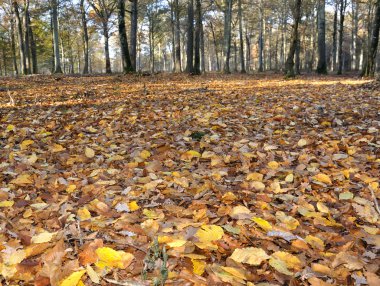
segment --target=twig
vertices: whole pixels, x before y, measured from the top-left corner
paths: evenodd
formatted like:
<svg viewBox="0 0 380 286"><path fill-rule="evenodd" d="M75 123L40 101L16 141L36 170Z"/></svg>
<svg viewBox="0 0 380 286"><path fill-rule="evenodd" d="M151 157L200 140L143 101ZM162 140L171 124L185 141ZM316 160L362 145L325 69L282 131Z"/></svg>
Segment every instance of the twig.
<svg viewBox="0 0 380 286"><path fill-rule="evenodd" d="M115 285L128 286L143 286L148 284L140 282L134 281L128 281L120 282L116 280L104 278L103 276L103 280L108 281L106 282L111 283Z"/></svg>
<svg viewBox="0 0 380 286"><path fill-rule="evenodd" d="M13 97L12 97L9 89L8 87L7 93L10 99L10 101L9 105L14 106L15 104Z"/></svg>
<svg viewBox="0 0 380 286"><path fill-rule="evenodd" d="M83 244L83 239L81 230L80 225L80 223L78 219L77 222L77 226L79 237L79 242L82 247Z"/></svg>
<svg viewBox="0 0 380 286"><path fill-rule="evenodd" d="M370 186L368 186L372 196L374 202L375 208L379 215L380 215L380 209L378 204L377 199L374 192L373 188Z"/></svg>

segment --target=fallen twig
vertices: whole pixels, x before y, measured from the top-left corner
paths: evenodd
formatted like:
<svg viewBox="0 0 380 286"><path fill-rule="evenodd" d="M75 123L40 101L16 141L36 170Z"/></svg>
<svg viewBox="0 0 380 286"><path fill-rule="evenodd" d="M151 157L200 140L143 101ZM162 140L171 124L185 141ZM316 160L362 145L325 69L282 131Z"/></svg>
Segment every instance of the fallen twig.
<svg viewBox="0 0 380 286"><path fill-rule="evenodd" d="M379 215L380 215L380 209L378 204L377 199L374 192L373 188L370 185L369 188L370 191L374 202L375 208Z"/></svg>

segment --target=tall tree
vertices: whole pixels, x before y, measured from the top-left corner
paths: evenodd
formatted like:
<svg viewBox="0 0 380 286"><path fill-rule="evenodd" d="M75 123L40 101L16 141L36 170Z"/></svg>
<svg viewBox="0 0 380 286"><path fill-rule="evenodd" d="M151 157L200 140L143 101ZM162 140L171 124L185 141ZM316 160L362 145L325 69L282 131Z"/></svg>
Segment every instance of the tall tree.
<svg viewBox="0 0 380 286"><path fill-rule="evenodd" d="M23 31L24 31L24 49L26 60L25 58L26 66L26 73L29 74L31 69L31 64L30 45L30 38L29 31L30 33L28 17L29 11L29 4L30 4L29 0L24 0L23 15L23 19L24 27Z"/></svg>
<svg viewBox="0 0 380 286"><path fill-rule="evenodd" d="M138 0L130 0L131 2L131 10L130 39L131 37L130 44L130 57L133 69L136 70L137 48L137 40L138 20Z"/></svg>
<svg viewBox="0 0 380 286"><path fill-rule="evenodd" d="M180 15L179 0L174 0L175 5L174 9L175 19L175 64L174 71L181 72L182 68L181 61L181 50L180 31Z"/></svg>
<svg viewBox="0 0 380 286"><path fill-rule="evenodd" d="M224 46L224 65L223 69L224 73L230 73L230 63L231 43L231 30L232 10L232 0L225 0L224 5L225 3L224 20L224 43L223 48Z"/></svg>
<svg viewBox="0 0 380 286"><path fill-rule="evenodd" d="M128 43L127 38L125 20L125 0L118 0L118 27L119 37L121 49L121 53L123 72L126 73L133 72L134 70L130 58Z"/></svg>
<svg viewBox="0 0 380 286"><path fill-rule="evenodd" d="M295 0L291 8L293 16L294 22L293 24L289 50L287 58L285 65L285 75L288 77L293 77L295 76L294 65L294 57L295 53L298 43L299 34L298 32L298 28L301 18L301 10L302 0Z"/></svg>
<svg viewBox="0 0 380 286"><path fill-rule="evenodd" d="M14 12L12 8L11 10L11 17L10 21L11 29L11 50L12 54L13 66L15 74L16 75L18 75L19 72L18 71L17 61L16 52L15 35L14 20Z"/></svg>
<svg viewBox="0 0 380 286"><path fill-rule="evenodd" d="M110 53L109 46L110 30L109 21L113 13L116 8L116 4L117 4L115 0L89 0L89 3L98 17L101 23L104 40L105 61L106 73L112 73L111 66Z"/></svg>
<svg viewBox="0 0 380 286"><path fill-rule="evenodd" d="M12 3L13 11L16 19L16 23L18 32L19 45L20 59L20 68L23 75L27 74L27 68L25 51L25 47L24 43L23 36L22 22L19 9L19 5L17 1L15 0Z"/></svg>
<svg viewBox="0 0 380 286"><path fill-rule="evenodd" d="M337 74L342 74L343 66L343 46L344 32L344 28L345 12L347 5L347 0L340 0L340 12L339 17L340 15L339 24L339 32L338 51L338 67Z"/></svg>
<svg viewBox="0 0 380 286"><path fill-rule="evenodd" d="M336 66L337 60L336 62L337 52L337 30L338 26L337 21L338 23L338 18L339 0L335 0L335 5L333 21L333 25L332 44L332 57L331 70L334 71L336 70Z"/></svg>
<svg viewBox="0 0 380 286"><path fill-rule="evenodd" d="M243 33L242 14L242 5L241 0L238 0L238 12L239 30L239 45L240 43L239 49L240 57L241 73L246 73L245 65L244 52L244 46Z"/></svg>
<svg viewBox="0 0 380 286"><path fill-rule="evenodd" d="M373 22L372 29L371 42L368 51L367 62L364 71L364 75L367 76L373 77L375 73L375 68L376 58L379 40L380 22L380 0L377 0L375 7L375 14Z"/></svg>
<svg viewBox="0 0 380 286"><path fill-rule="evenodd" d="M27 13L27 17L28 25L27 25L29 33L28 31L28 33L30 41L30 48L32 65L31 66L31 73L36 74L38 73L37 51L37 47L36 45L34 33L32 28L31 21L30 12L28 11Z"/></svg>
<svg viewBox="0 0 380 286"><path fill-rule="evenodd" d="M196 0L196 18L195 33L194 54L194 74L201 74L201 69L200 62L201 64L200 54L201 40L202 20L201 4L201 0Z"/></svg>
<svg viewBox="0 0 380 286"><path fill-rule="evenodd" d="M258 71L261 72L264 70L264 66L263 61L264 55L264 7L263 0L260 0L259 13L259 31L258 48L259 66Z"/></svg>
<svg viewBox="0 0 380 286"><path fill-rule="evenodd" d="M53 36L54 56L54 73L62 73L61 62L59 44L59 37L58 16L58 1L60 0L51 0L51 6L52 24Z"/></svg>
<svg viewBox="0 0 380 286"><path fill-rule="evenodd" d="M80 11L81 15L82 31L83 43L83 47L84 61L82 74L88 74L89 72L89 37L88 33L87 22L86 11L84 5L84 0L80 0Z"/></svg>
<svg viewBox="0 0 380 286"><path fill-rule="evenodd" d="M319 0L318 3L318 60L317 73L322 74L327 74L326 50L325 29L325 0Z"/></svg>
<svg viewBox="0 0 380 286"><path fill-rule="evenodd" d="M187 29L187 45L186 49L187 63L186 71L191 74L194 72L193 54L194 50L194 11L193 4L194 6L193 0L188 0L188 8Z"/></svg>

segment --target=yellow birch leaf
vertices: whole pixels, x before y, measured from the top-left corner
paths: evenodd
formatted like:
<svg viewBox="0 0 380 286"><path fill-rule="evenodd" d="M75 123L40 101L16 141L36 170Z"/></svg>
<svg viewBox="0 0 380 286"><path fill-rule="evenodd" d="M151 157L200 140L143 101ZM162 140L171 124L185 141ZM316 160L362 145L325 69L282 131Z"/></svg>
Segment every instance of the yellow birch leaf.
<svg viewBox="0 0 380 286"><path fill-rule="evenodd" d="M234 251L230 258L237 262L241 263L245 263L251 265L257 266L259 265L265 260L269 259L270 257L264 250L260 248L248 247L249 248L235 249Z"/></svg>
<svg viewBox="0 0 380 286"><path fill-rule="evenodd" d="M33 144L35 142L32 140L25 140L21 142L20 145L21 150L23 150L27 149L28 146Z"/></svg>
<svg viewBox="0 0 380 286"><path fill-rule="evenodd" d="M313 177L313 178L319 182L321 182L327 184L332 184L332 182L329 176L325 174L321 173L320 173Z"/></svg>
<svg viewBox="0 0 380 286"><path fill-rule="evenodd" d="M101 269L105 267L113 268L113 267L117 268L124 269L129 266L129 265L135 257L130 253L127 253L123 251L117 251L111 248L107 247L103 247L96 249L96 253L99 259L98 263L96 265Z"/></svg>
<svg viewBox="0 0 380 286"><path fill-rule="evenodd" d="M251 173L247 175L246 180L249 181L255 181L262 182L263 178L263 174L255 172L256 173Z"/></svg>
<svg viewBox="0 0 380 286"><path fill-rule="evenodd" d="M321 202L317 202L317 208L320 212L324 213L329 214L330 212L329 208L323 203Z"/></svg>
<svg viewBox="0 0 380 286"><path fill-rule="evenodd" d="M275 161L271 161L268 163L268 167L273 170L275 170L279 168L279 163Z"/></svg>
<svg viewBox="0 0 380 286"><path fill-rule="evenodd" d="M89 264L86 267L87 274L92 282L98 284L100 283L100 278L99 276Z"/></svg>
<svg viewBox="0 0 380 286"><path fill-rule="evenodd" d="M76 187L76 185L72 185L74 184L70 185L66 188L66 192L69 193L71 193L75 191Z"/></svg>
<svg viewBox="0 0 380 286"><path fill-rule="evenodd" d="M188 242L185 240L177 239L172 241L166 244L168 245L168 246L173 248L178 247L180 247L186 244Z"/></svg>
<svg viewBox="0 0 380 286"><path fill-rule="evenodd" d="M0 203L0 207L12 207L14 205L14 201L6 200L1 202Z"/></svg>
<svg viewBox="0 0 380 286"><path fill-rule="evenodd" d="M204 273L206 265L207 265L205 261L193 259L191 259L193 266L193 273L200 276Z"/></svg>
<svg viewBox="0 0 380 286"><path fill-rule="evenodd" d="M71 274L60 283L60 286L77 286L82 277L86 271L87 270L82 270L74 272Z"/></svg>
<svg viewBox="0 0 380 286"><path fill-rule="evenodd" d="M294 180L294 175L292 174L288 174L285 179L285 182L290 183L292 183Z"/></svg>
<svg viewBox="0 0 380 286"><path fill-rule="evenodd" d="M272 229L272 225L267 221L261 218L257 217L253 217L252 219L259 227L265 231L268 231Z"/></svg>
<svg viewBox="0 0 380 286"><path fill-rule="evenodd" d="M53 147L52 145L51 150L53 153L60 152L66 149L66 147L65 149L62 145L58 144L53 144Z"/></svg>
<svg viewBox="0 0 380 286"><path fill-rule="evenodd" d="M198 238L200 242L208 242L215 241L221 239L224 234L222 227L215 225L204 225L196 232L195 236L198 237Z"/></svg>
<svg viewBox="0 0 380 286"><path fill-rule="evenodd" d="M129 202L128 205L130 211L135 211L139 209L140 208L137 203L136 201L131 201L133 202Z"/></svg>
<svg viewBox="0 0 380 286"><path fill-rule="evenodd" d="M319 238L311 235L307 235L309 236L306 236L305 240L308 244L314 248L323 251L325 246L323 241Z"/></svg>
<svg viewBox="0 0 380 286"><path fill-rule="evenodd" d="M20 185L21 186L29 184L32 184L33 182L30 175L28 174L20 174L19 176L11 181L9 182L12 184Z"/></svg>
<svg viewBox="0 0 380 286"><path fill-rule="evenodd" d="M35 235L31 238L31 242L34 243L41 243L50 242L55 235L58 233L56 232L51 233L49 232L43 232L36 235Z"/></svg>
<svg viewBox="0 0 380 286"><path fill-rule="evenodd" d="M91 214L87 208L82 208L77 211L77 214L80 220L82 221L87 220L91 218Z"/></svg>
<svg viewBox="0 0 380 286"><path fill-rule="evenodd" d="M93 158L95 155L95 151L92 149L88 147L86 147L85 150L85 154L87 158Z"/></svg>
<svg viewBox="0 0 380 286"><path fill-rule="evenodd" d="M272 257L284 261L288 269L289 268L298 271L302 268L302 263L298 257L287 252L282 251L278 251L274 253L273 252Z"/></svg>
<svg viewBox="0 0 380 286"><path fill-rule="evenodd" d="M146 159L150 157L151 155L151 154L148 150L144 150L140 152L140 157L145 160Z"/></svg>

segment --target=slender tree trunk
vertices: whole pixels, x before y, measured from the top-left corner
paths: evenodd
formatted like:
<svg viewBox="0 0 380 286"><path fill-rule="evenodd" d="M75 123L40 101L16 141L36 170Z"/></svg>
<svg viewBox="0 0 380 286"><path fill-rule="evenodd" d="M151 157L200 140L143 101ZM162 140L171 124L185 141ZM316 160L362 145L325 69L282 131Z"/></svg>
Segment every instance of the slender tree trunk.
<svg viewBox="0 0 380 286"><path fill-rule="evenodd" d="M216 59L217 71L220 71L220 64L219 55L219 51L216 39L215 32L212 22L211 20L210 22L210 26L212 34L214 47Z"/></svg>
<svg viewBox="0 0 380 286"><path fill-rule="evenodd" d="M176 72L176 51L175 47L176 43L175 28L175 7L174 0L171 1L171 2L168 0L168 3L170 7L170 21L171 31L172 51L172 72Z"/></svg>
<svg viewBox="0 0 380 286"><path fill-rule="evenodd" d="M175 63L175 71L180 72L182 71L181 54L180 27L180 17L179 0L174 0L175 2L175 41L176 39L175 48L175 54L176 58Z"/></svg>
<svg viewBox="0 0 380 286"><path fill-rule="evenodd" d="M224 63L224 73L230 73L230 63L231 43L231 29L232 9L232 0L225 0L225 7L224 28L224 58L225 56Z"/></svg>
<svg viewBox="0 0 380 286"><path fill-rule="evenodd" d="M205 47L204 32L203 21L201 21L201 39L200 43L201 57L201 73L205 73L206 69L205 60Z"/></svg>
<svg viewBox="0 0 380 286"><path fill-rule="evenodd" d="M89 72L89 40L87 24L86 13L84 6L84 0L81 0L80 3L81 18L82 26L83 42L83 46L84 62L82 74L88 74Z"/></svg>
<svg viewBox="0 0 380 286"><path fill-rule="evenodd" d="M325 28L325 0L319 0L318 5L318 58L317 73L322 74L327 74L326 52Z"/></svg>
<svg viewBox="0 0 380 286"><path fill-rule="evenodd" d="M14 71L15 75L18 75L18 70L16 54L15 36L14 27L14 13L12 8L12 15L10 25L11 23L11 46L12 58Z"/></svg>
<svg viewBox="0 0 380 286"><path fill-rule="evenodd" d="M194 74L200 75L199 74L201 73L200 60L200 52L201 32L201 25L202 21L201 10L201 0L196 0L196 17L195 36L194 55Z"/></svg>
<svg viewBox="0 0 380 286"><path fill-rule="evenodd" d="M244 43L243 34L242 15L242 7L241 0L238 0L238 12L239 30L239 47L240 59L241 73L246 73L245 65L244 52Z"/></svg>
<svg viewBox="0 0 380 286"><path fill-rule="evenodd" d="M263 57L264 49L264 13L263 0L260 0L259 15L260 13L259 26L259 37L258 41L259 47L258 55L259 59L258 58L259 64L258 71L263 73L264 69Z"/></svg>
<svg viewBox="0 0 380 286"><path fill-rule="evenodd" d="M19 7L17 1L15 1L12 3L14 12L16 19L16 23L18 31L19 46L20 56L21 71L23 75L27 74L26 57L25 53L25 49L23 37L22 23L19 12Z"/></svg>
<svg viewBox="0 0 380 286"><path fill-rule="evenodd" d="M125 20L125 0L118 0L118 28L120 44L121 51L122 63L123 72L125 73L134 72L134 69L131 62L130 57L127 38Z"/></svg>
<svg viewBox="0 0 380 286"><path fill-rule="evenodd" d="M59 44L59 38L58 17L58 0L51 0L52 17L53 33L54 53L54 73L62 73L61 62Z"/></svg>
<svg viewBox="0 0 380 286"><path fill-rule="evenodd" d="M136 70L137 48L137 40L138 20L138 0L130 0L132 4L131 7L131 30L130 35L131 39L130 44L130 57L133 69Z"/></svg>
<svg viewBox="0 0 380 286"><path fill-rule="evenodd" d="M29 11L27 17L29 33L30 41L30 47L32 64L31 68L32 68L31 72L34 74L37 74L38 72L37 50L35 39L31 24L30 14Z"/></svg>
<svg viewBox="0 0 380 286"><path fill-rule="evenodd" d="M371 40L368 51L367 61L366 68L363 75L367 76L374 77L375 73L376 58L379 39L380 23L380 0L377 0L375 8L375 15L374 17L372 31Z"/></svg>
<svg viewBox="0 0 380 286"><path fill-rule="evenodd" d="M336 1L335 6L333 22L333 32L332 39L333 37L332 48L332 62L331 69L332 71L336 71L337 62L336 58L337 54L337 31L338 23L337 18L339 5L338 0L334 0Z"/></svg>
<svg viewBox="0 0 380 286"><path fill-rule="evenodd" d="M191 74L194 72L193 56L194 46L194 15L193 0L188 0L188 13L187 34L187 47L186 51L187 59L187 64L186 71Z"/></svg>
<svg viewBox="0 0 380 286"><path fill-rule="evenodd" d="M342 74L343 66L343 45L344 31L344 27L345 11L347 4L347 0L341 0L340 3L340 17L339 32L338 51L338 69L337 74Z"/></svg>
<svg viewBox="0 0 380 286"><path fill-rule="evenodd" d="M112 73L111 66L110 56L109 49L109 34L108 19L105 19L103 22L103 29L104 43L105 59L106 73L108 74Z"/></svg>
<svg viewBox="0 0 380 286"><path fill-rule="evenodd" d="M294 65L294 57L297 45L298 39L298 28L301 17L301 8L302 0L295 0L294 6L292 10L293 10L293 16L294 20L290 45L289 51L285 65L285 73L287 77L293 77L295 76Z"/></svg>
<svg viewBox="0 0 380 286"><path fill-rule="evenodd" d="M299 36L298 36L296 48L295 53L295 73L296 75L300 75L301 74L300 69L300 55L301 45L300 41Z"/></svg>
<svg viewBox="0 0 380 286"><path fill-rule="evenodd" d="M251 70L251 50L250 35L249 37L247 30L246 32L246 58L247 62L246 69L248 72Z"/></svg>
<svg viewBox="0 0 380 286"><path fill-rule="evenodd" d="M30 48L30 44L29 25L28 17L29 11L29 0L24 0L24 12L23 16L24 30L24 43L26 68L27 74L30 74L31 70L31 63Z"/></svg>

